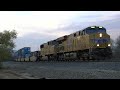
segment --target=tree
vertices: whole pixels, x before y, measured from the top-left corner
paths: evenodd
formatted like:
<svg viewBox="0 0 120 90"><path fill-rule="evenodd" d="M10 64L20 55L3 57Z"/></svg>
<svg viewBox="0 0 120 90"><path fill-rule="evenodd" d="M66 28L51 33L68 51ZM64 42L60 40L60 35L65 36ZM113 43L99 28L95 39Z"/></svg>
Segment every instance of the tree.
<svg viewBox="0 0 120 90"><path fill-rule="evenodd" d="M118 58L120 58L120 36L116 39L115 46L115 56Z"/></svg>
<svg viewBox="0 0 120 90"><path fill-rule="evenodd" d="M110 39L111 43L111 47L113 51L115 47L115 41L112 39Z"/></svg>
<svg viewBox="0 0 120 90"><path fill-rule="evenodd" d="M119 36L116 41L116 45L120 50L120 36Z"/></svg>
<svg viewBox="0 0 120 90"><path fill-rule="evenodd" d="M0 62L4 60L6 60L10 59L12 55L12 51L15 46L14 39L18 38L17 37L17 32L15 30L11 31L10 31L4 30L6 31L0 32Z"/></svg>
<svg viewBox="0 0 120 90"><path fill-rule="evenodd" d="M112 55L113 58L117 56L115 56L115 51L116 47L115 44L115 40L111 39L110 38L111 42Z"/></svg>

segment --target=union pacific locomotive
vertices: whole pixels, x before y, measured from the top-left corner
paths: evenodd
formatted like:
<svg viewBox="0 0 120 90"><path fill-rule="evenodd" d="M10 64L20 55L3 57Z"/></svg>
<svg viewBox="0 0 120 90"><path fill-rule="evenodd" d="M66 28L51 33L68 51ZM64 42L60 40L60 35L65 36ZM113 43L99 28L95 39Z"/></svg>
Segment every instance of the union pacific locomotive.
<svg viewBox="0 0 120 90"><path fill-rule="evenodd" d="M98 59L102 59L102 60L107 58L111 58L112 56L111 44L110 39L110 35L108 35L105 28L100 26L91 26L81 30L80 30L76 32L69 35L66 35L62 37L56 39L45 43L41 45L40 44L40 49L39 54L36 55L37 59L38 60L42 61L47 60L55 60L59 61L64 60L62 61L71 60L78 60L82 59L83 60ZM30 61L30 58L29 59Z"/></svg>

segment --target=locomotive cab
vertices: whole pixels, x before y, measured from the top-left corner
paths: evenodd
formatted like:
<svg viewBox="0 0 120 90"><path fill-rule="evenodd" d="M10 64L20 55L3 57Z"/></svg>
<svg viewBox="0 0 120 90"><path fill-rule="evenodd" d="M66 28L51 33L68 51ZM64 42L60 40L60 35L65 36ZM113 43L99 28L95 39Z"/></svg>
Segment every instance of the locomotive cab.
<svg viewBox="0 0 120 90"><path fill-rule="evenodd" d="M100 48L111 47L110 36L111 35L108 35L105 28L103 27L95 26L91 26L93 27L88 27L85 31L85 33L89 35L89 40L90 38L89 42L90 40L90 47L95 48Z"/></svg>
<svg viewBox="0 0 120 90"><path fill-rule="evenodd" d="M110 39L110 35L108 35L105 28L104 27L96 26L91 26L93 27L89 27L85 29L85 33L89 35L89 41L90 45L89 43L90 48L89 46L90 50L91 48L90 52L98 56L99 55L101 55L105 57L110 56L112 55L111 44Z"/></svg>

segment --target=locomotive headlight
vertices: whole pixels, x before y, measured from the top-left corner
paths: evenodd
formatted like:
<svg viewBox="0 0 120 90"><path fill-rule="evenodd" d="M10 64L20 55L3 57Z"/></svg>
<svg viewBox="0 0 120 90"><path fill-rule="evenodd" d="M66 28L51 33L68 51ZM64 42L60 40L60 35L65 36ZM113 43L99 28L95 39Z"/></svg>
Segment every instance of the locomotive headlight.
<svg viewBox="0 0 120 90"><path fill-rule="evenodd" d="M99 28L102 28L100 25Z"/></svg>
<svg viewBox="0 0 120 90"><path fill-rule="evenodd" d="M99 36L102 37L102 33L100 33Z"/></svg>
<svg viewBox="0 0 120 90"><path fill-rule="evenodd" d="M97 47L99 47L99 44L97 44Z"/></svg>
<svg viewBox="0 0 120 90"><path fill-rule="evenodd" d="M95 28L93 25L91 28Z"/></svg>
<svg viewBox="0 0 120 90"><path fill-rule="evenodd" d="M111 45L112 44L108 44L109 48Z"/></svg>

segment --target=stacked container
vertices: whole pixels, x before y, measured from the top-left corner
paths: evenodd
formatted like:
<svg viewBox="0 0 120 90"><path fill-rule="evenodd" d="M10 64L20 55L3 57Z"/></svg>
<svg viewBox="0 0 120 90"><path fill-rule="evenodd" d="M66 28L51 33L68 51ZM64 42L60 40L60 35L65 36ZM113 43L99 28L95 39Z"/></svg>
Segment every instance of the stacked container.
<svg viewBox="0 0 120 90"><path fill-rule="evenodd" d="M18 61L29 61L30 54L31 52L31 48L29 47L25 47L21 49L20 49L16 52L15 53L15 60Z"/></svg>

